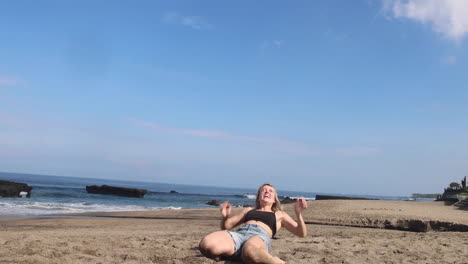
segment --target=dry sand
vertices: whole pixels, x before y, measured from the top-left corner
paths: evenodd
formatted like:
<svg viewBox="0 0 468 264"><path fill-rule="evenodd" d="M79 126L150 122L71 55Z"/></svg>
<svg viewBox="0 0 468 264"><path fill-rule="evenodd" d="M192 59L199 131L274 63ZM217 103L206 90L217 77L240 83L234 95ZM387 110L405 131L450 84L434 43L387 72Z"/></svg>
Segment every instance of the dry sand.
<svg viewBox="0 0 468 264"><path fill-rule="evenodd" d="M105 218L101 217L72 218L68 217L48 218L0 218L0 263L215 263L199 254L198 247L199 240L206 234L218 230L219 222L219 214L217 209L204 209L202 210L180 210L141 212L104 213L86 214L97 216L109 216ZM468 232L436 232L428 228L429 232L414 232L383 229L389 223L402 223L415 220L429 223L440 222L455 224L460 227L468 226L468 211L462 210L435 202L359 201L314 201L308 202L309 207L304 213L309 235L305 238L297 238L283 229L277 235L273 242L272 254L277 256L290 263L468 263ZM285 210L292 215L293 205L286 205Z"/></svg>

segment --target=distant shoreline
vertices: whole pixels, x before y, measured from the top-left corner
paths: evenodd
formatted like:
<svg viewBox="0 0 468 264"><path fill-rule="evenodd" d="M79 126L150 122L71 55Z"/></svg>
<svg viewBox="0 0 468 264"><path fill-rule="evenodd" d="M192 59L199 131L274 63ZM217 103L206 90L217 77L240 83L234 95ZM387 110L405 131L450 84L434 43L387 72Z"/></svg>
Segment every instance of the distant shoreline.
<svg viewBox="0 0 468 264"><path fill-rule="evenodd" d="M80 187L84 188L88 185L92 184L97 181L102 183L111 182L123 183L118 186L124 187L133 186L133 184L149 184L167 186L183 186L190 187L211 188L218 189L216 188L235 190L244 190L253 194L256 192L256 188L233 187L212 185L194 184L189 184L173 183L153 181L133 180L102 178L96 178L73 176L66 176L52 175L28 173L12 172L0 172L0 180L4 175L7 180L15 180L24 176L43 177L56 179L63 178L74 181L79 180L84 180L85 184ZM402 200L396 198L411 198L411 194L394 195L368 194L345 193L341 192L334 193L326 192L307 191L285 190L281 189L281 186L278 186L278 192L289 193L306 193L341 196L348 196L352 197L356 196L365 197L383 197L383 200ZM170 192L170 189L164 191ZM23 182L28 184L28 182Z"/></svg>

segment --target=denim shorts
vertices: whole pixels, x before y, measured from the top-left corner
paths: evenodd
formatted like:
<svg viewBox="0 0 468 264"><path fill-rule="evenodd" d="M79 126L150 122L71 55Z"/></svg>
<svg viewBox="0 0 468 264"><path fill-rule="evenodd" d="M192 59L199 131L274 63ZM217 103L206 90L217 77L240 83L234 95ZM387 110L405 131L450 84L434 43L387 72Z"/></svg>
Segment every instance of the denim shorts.
<svg viewBox="0 0 468 264"><path fill-rule="evenodd" d="M234 242L235 246L235 253L232 257L240 257L241 255L243 246L246 241L253 236L256 236L260 238L264 241L267 251L270 251L271 247L271 240L270 236L266 230L260 226L255 224L246 224L242 226L236 231L227 231L231 236Z"/></svg>

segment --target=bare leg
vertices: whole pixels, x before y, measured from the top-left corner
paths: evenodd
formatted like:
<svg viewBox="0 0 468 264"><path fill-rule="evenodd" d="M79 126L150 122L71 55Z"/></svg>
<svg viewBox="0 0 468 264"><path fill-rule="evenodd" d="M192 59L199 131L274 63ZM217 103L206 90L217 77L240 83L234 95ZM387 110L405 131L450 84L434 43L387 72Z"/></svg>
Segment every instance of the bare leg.
<svg viewBox="0 0 468 264"><path fill-rule="evenodd" d="M265 244L262 239L256 236L254 236L245 242L242 251L242 258L245 263L250 264L284 264L287 263L278 258L271 255L267 250Z"/></svg>
<svg viewBox="0 0 468 264"><path fill-rule="evenodd" d="M199 245L199 249L202 254L209 258L219 261L222 256L232 256L235 252L235 245L233 240L231 236L228 232L224 231L218 231L210 234L203 238Z"/></svg>

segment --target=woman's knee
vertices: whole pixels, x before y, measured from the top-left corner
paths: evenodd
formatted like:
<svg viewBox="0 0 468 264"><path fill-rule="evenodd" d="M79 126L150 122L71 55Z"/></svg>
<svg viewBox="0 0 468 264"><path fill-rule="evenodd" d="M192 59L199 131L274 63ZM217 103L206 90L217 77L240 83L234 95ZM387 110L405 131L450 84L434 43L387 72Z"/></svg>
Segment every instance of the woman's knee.
<svg viewBox="0 0 468 264"><path fill-rule="evenodd" d="M248 241L244 244L242 252L242 258L244 262L249 263L257 263L260 261L261 255L260 251L265 250L265 247L257 241Z"/></svg>
<svg viewBox="0 0 468 264"><path fill-rule="evenodd" d="M213 249L214 251L215 244L212 239L211 239L207 236L202 239L199 244L199 249L201 253L207 257L211 257L212 253Z"/></svg>
<svg viewBox="0 0 468 264"><path fill-rule="evenodd" d="M225 253L224 251L223 253L223 248L219 246L219 241L216 239L208 235L200 241L199 245L199 249L202 254L207 257L212 259L219 260L219 257Z"/></svg>
<svg viewBox="0 0 468 264"><path fill-rule="evenodd" d="M235 252L235 246L230 234L224 231L218 231L210 234L205 237L200 241L199 245L199 249L201 253L207 257L212 259L219 260L221 256L232 256Z"/></svg>

